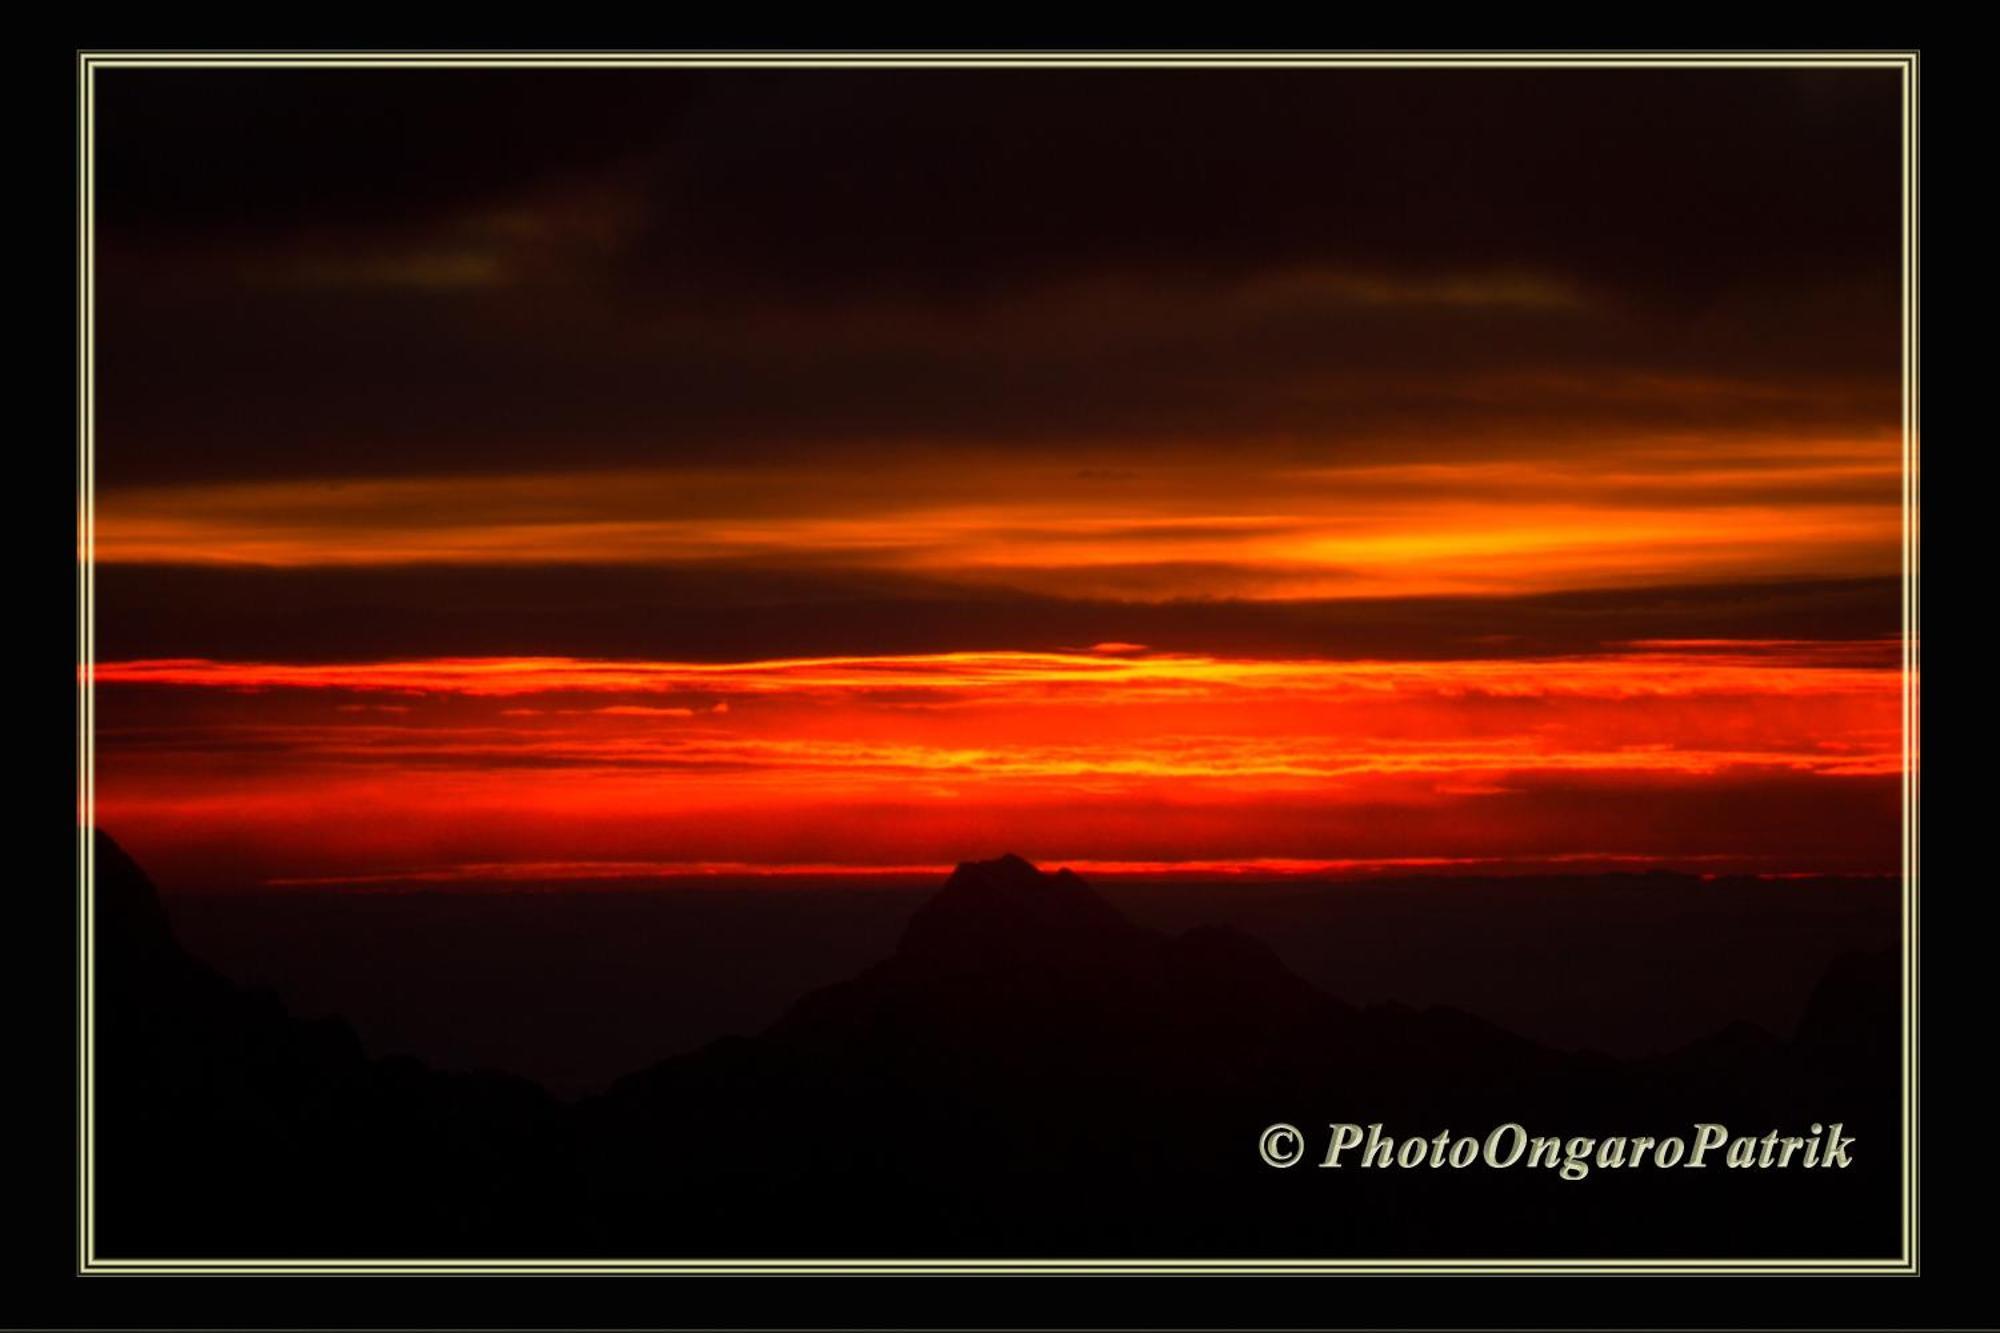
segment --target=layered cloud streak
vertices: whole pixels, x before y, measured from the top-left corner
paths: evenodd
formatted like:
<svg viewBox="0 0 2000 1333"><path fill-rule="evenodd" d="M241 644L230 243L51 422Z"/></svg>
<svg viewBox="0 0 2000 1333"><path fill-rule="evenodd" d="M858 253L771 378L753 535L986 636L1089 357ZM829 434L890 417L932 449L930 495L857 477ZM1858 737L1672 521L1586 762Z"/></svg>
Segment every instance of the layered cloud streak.
<svg viewBox="0 0 2000 1333"><path fill-rule="evenodd" d="M1900 770L1900 680L1892 643L1700 642L1637 643L1618 653L1568 659L1412 662L1230 659L1155 654L1125 643L1072 654L986 653L728 663L481 659L335 664L144 661L103 665L101 808L141 839L227 826L234 854L274 875L330 822L347 831L327 854L356 877L425 872L447 842L465 852L500 844L546 857L577 830L618 858L686 862L693 843L718 862L868 866L921 864L953 836L995 838L1026 829L1053 855L1104 860L1107 837L1131 860L1261 862L1274 856L1562 859L1578 855L1789 870L1796 830L1719 834L1694 816L1721 790L1750 809L1798 803L1873 814L1825 842L1814 866L1876 869L1864 849ZM1652 792L1652 821L1619 833L1566 826L1566 803Z"/></svg>

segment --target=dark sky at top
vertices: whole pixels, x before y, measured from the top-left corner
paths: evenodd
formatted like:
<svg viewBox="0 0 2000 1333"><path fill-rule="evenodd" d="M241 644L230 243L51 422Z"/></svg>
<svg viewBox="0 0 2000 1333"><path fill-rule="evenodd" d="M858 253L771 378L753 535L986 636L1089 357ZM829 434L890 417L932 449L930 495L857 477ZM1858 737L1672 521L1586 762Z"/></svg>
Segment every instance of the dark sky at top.
<svg viewBox="0 0 2000 1333"><path fill-rule="evenodd" d="M1894 71L1830 70L191 70L105 70L98 85L100 484L696 461L863 449L1308 435L1336 454L1419 432L1460 443L1494 431L1588 432L1608 420L1784 429L1893 416L1898 302L1898 85ZM1551 390L1526 406L1451 386L1497 375L1756 380L1766 385L1701 418L1676 395Z"/></svg>

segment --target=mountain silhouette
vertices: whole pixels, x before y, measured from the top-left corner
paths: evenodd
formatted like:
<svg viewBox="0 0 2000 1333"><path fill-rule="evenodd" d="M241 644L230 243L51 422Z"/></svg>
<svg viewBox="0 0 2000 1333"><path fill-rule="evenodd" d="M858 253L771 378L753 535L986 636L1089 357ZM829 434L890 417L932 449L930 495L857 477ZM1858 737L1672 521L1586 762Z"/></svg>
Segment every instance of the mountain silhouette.
<svg viewBox="0 0 2000 1333"><path fill-rule="evenodd" d="M95 841L95 971L98 1236L103 1252L167 1256L288 1252L337 1255L461 1248L488 1239L491 1219L512 1205L517 1157L548 1126L556 1105L537 1085L501 1074L441 1074L406 1056L371 1060L343 1021L290 1018L272 993L236 987L178 947L152 884L113 841L100 833Z"/></svg>
<svg viewBox="0 0 2000 1333"><path fill-rule="evenodd" d="M1639 1062L1557 1052L1454 1009L1348 1005L1293 975L1263 942L1225 926L1166 933L1132 923L1068 870L1045 873L1017 856L963 864L911 918L895 951L848 980L808 993L761 1035L727 1038L629 1075L600 1096L562 1105L519 1078L438 1073L409 1058L369 1059L342 1023L289 1018L271 995L236 988L180 951L146 877L100 833L97 877L100 1248L124 1254L1033 1256L1752 1255L1893 1253L1896 1242L1895 958L1849 958L1830 971L1790 1040L1740 1024L1664 1057ZM1314 1165L1331 1122L1382 1125L1394 1135L1482 1134L1507 1121L1546 1135L1688 1134L1695 1120L1760 1134L1840 1120L1858 1143L1855 1168L1815 1173L1607 1171L1573 1182L1546 1170L1322 1170ZM1313 1160L1279 1171L1258 1159L1259 1132L1283 1120L1314 1137Z"/></svg>

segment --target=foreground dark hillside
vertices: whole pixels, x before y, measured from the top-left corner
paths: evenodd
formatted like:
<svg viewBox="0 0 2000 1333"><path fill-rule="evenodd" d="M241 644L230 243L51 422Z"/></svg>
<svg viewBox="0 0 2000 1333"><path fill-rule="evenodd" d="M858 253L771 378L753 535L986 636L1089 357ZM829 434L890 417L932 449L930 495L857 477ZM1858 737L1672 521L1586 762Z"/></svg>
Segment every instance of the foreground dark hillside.
<svg viewBox="0 0 2000 1333"><path fill-rule="evenodd" d="M1789 1038L1739 1024L1668 1056L1636 1061L1564 1053L1452 1009L1349 1005L1304 982L1258 939L1226 926L1168 932L1137 925L1069 873L1045 875L1015 858L964 865L912 915L894 952L845 981L807 994L761 1036L723 1040L627 1076L604 1095L566 1106L519 1078L442 1074L408 1059L370 1060L343 1024L290 1019L270 996L236 988L180 950L145 876L104 838L99 838L98 1236L105 1255L1149 1256L1890 1255L1897 1245L1896 970L1894 955L1854 955L1830 969ZM1546 1169L1319 1170L1327 1122L1383 1123L1392 1135L1474 1134L1513 1120L1535 1135L1691 1135L1696 1120L1758 1135L1840 1120L1856 1141L1849 1170L1598 1170L1571 1182ZM1307 1161L1283 1171L1259 1162L1257 1135L1275 1120L1296 1123L1314 1139Z"/></svg>
<svg viewBox="0 0 2000 1333"><path fill-rule="evenodd" d="M900 879L731 879L365 890L290 886L218 892L201 883L161 883L174 933L192 954L238 982L271 987L295 1014L342 1016L372 1053L410 1052L446 1069L503 1068L532 1078L565 1099L600 1092L633 1069L729 1035L752 1035L774 1024L802 994L850 977L894 951L908 921L945 875ZM1352 1002L1459 1007L1550 1046L1636 1058L1680 1048L1740 1019L1779 1033L1796 1028L1813 988L1839 955L1896 948L1900 895L1893 879L1709 879L1656 873L1270 881L1144 882L1091 876L1091 888L1134 922L1174 934L1202 925L1230 925L1270 945L1285 965L1318 989Z"/></svg>

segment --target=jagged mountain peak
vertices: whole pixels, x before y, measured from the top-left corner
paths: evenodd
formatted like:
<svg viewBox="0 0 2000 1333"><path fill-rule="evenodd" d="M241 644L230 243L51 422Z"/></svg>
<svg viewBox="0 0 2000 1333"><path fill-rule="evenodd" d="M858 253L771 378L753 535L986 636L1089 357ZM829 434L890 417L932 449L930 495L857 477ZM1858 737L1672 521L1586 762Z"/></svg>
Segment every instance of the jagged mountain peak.
<svg viewBox="0 0 2000 1333"><path fill-rule="evenodd" d="M1045 872L1023 857L1010 853L994 859L959 863L940 891L912 916L898 951L904 956L964 960L1015 958L1028 954L1057 956L1149 938L1152 934L1128 920L1069 869Z"/></svg>

